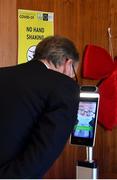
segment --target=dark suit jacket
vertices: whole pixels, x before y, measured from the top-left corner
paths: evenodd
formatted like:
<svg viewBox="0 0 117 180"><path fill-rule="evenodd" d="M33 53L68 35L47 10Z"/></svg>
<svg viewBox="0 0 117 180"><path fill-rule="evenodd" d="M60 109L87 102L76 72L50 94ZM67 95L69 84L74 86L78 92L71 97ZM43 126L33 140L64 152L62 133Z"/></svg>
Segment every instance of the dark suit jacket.
<svg viewBox="0 0 117 180"><path fill-rule="evenodd" d="M77 113L79 88L77 84L70 78L60 73L47 69L45 65L38 61L30 61L30 62L15 66L10 67L0 68L0 178L38 178L42 177L47 170L58 156L62 150L69 136L75 122Z"/></svg>

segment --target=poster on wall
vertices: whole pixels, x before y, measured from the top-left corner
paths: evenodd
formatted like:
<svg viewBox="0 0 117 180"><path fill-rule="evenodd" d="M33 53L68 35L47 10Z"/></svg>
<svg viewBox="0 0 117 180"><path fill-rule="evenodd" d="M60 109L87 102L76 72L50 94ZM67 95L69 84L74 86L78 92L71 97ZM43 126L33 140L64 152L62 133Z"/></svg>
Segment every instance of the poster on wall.
<svg viewBox="0 0 117 180"><path fill-rule="evenodd" d="M47 12L37 11L25 10L19 9L18 12L18 64L20 64L31 60L33 57L34 52L37 44L46 37L54 34L54 23L53 25L54 13L52 12Z"/></svg>

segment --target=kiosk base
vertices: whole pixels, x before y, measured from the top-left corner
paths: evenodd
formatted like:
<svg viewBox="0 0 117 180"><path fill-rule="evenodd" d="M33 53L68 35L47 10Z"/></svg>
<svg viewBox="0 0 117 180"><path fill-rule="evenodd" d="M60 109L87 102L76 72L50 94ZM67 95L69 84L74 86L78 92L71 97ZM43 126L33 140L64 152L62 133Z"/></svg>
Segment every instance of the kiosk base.
<svg viewBox="0 0 117 180"><path fill-rule="evenodd" d="M77 161L76 170L76 179L97 179L98 178L98 174L97 163L94 161L91 162L87 161Z"/></svg>

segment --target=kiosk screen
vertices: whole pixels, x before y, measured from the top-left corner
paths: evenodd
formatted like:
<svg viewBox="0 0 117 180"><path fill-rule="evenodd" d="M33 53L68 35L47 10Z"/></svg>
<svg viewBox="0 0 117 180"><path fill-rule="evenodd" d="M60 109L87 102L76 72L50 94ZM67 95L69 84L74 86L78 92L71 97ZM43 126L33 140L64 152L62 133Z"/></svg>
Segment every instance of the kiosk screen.
<svg viewBox="0 0 117 180"><path fill-rule="evenodd" d="M81 145L88 146L94 146L95 138L96 128L97 122L98 104L99 98L99 94L97 93L84 93L80 94L80 99L78 111L76 124L75 125L73 131L71 135L71 144Z"/></svg>

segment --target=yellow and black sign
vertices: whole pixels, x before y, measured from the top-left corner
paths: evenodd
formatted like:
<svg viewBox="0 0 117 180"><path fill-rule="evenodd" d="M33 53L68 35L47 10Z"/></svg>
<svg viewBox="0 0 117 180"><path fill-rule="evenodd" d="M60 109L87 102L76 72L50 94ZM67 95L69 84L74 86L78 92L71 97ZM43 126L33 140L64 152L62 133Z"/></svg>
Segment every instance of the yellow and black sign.
<svg viewBox="0 0 117 180"><path fill-rule="evenodd" d="M30 61L33 57L34 52L37 44L46 37L54 34L54 23L53 25L54 14L51 12L32 11L28 10L23 10L19 9L18 12L18 64L23 63L27 61Z"/></svg>

